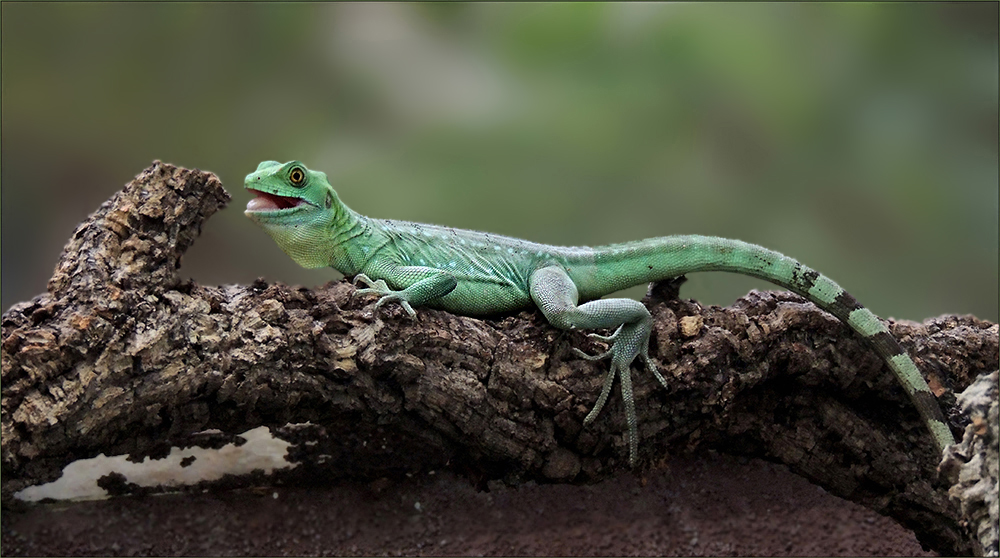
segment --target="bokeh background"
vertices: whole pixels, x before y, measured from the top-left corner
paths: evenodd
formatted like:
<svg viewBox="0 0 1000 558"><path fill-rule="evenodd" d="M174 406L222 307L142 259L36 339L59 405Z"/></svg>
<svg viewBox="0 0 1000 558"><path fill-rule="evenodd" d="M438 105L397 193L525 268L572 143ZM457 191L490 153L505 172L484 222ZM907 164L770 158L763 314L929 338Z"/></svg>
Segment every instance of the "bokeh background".
<svg viewBox="0 0 1000 558"><path fill-rule="evenodd" d="M2 3L2 308L42 292L65 242L79 222L154 159L217 172L235 201L212 219L183 261L182 274L205 284L247 283L257 278L316 287L340 275L331 270L301 270L241 213L248 199L241 181L262 160L299 160L328 174L344 201L362 214L485 230L553 244L596 245L654 236L691 233L735 237L779 250L834 278L879 315L918 320L944 313L972 313L995 322L998 317L998 7L997 3L765 4L530 4ZM716 273L691 275L681 295L722 306L766 282Z"/></svg>

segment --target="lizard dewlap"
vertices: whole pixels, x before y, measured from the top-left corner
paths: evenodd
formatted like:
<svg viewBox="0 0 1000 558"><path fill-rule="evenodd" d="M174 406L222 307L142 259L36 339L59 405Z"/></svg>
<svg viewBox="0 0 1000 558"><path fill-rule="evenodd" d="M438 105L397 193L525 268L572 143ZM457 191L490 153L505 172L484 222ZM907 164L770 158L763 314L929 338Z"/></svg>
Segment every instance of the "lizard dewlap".
<svg viewBox="0 0 1000 558"><path fill-rule="evenodd" d="M564 329L616 328L612 336L594 336L612 344L606 353L592 357L574 349L587 359L609 359L611 364L596 404L584 419L586 425L597 417L610 395L615 378L619 378L628 427L629 463L635 464L638 452L638 434L630 367L636 359L667 388L667 383L648 354L652 317L642 303L630 299L601 297L632 286L700 271L725 271L761 278L803 296L850 326L882 357L920 413L940 454L954 441L937 402L912 360L893 338L883 323L831 279L780 253L737 240L699 236L668 236L597 247L556 247L488 233L401 221L372 219L356 213L343 204L323 173L307 169L301 162L264 161L245 179L245 187L257 196L247 204L246 215L261 226L293 260L305 267L332 267L366 286L355 294L377 293L376 308L394 300L413 316L415 306L429 306L476 317L537 306L552 326Z"/></svg>

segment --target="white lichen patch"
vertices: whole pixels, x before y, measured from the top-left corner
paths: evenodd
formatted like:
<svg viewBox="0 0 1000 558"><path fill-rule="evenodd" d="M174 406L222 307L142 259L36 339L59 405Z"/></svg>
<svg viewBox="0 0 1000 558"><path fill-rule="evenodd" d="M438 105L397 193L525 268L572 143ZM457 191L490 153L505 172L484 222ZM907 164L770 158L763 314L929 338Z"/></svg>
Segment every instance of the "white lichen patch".
<svg viewBox="0 0 1000 558"><path fill-rule="evenodd" d="M93 458L76 461L66 466L61 477L52 483L29 487L15 494L15 498L29 502L34 502L49 498L57 500L90 500L107 498L107 492L96 484L98 479L113 472L123 474L127 482L145 487L166 486L180 486L219 479L226 474L239 475L248 474L255 470L262 470L266 473L295 466L284 459L289 443L273 437L267 427L262 426L240 434L247 442L240 446L230 443L218 449L188 448L182 450L175 447L167 458L153 460L147 457L142 463L134 463L126 460L126 456L107 457L103 454ZM181 467L181 461L187 459L189 466Z"/></svg>

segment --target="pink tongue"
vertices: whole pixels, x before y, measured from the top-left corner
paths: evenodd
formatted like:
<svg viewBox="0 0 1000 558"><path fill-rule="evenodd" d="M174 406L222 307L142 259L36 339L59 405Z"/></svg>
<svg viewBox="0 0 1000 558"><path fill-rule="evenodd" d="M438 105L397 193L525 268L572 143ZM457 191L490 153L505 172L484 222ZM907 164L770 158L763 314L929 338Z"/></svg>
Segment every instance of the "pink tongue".
<svg viewBox="0 0 1000 558"><path fill-rule="evenodd" d="M270 211L279 209L279 207L273 200L263 196L257 196L249 201L246 208L247 211Z"/></svg>
<svg viewBox="0 0 1000 558"><path fill-rule="evenodd" d="M302 200L292 197L286 197L259 191L251 190L257 196L249 202L247 206L247 211L272 211L293 208L301 204Z"/></svg>

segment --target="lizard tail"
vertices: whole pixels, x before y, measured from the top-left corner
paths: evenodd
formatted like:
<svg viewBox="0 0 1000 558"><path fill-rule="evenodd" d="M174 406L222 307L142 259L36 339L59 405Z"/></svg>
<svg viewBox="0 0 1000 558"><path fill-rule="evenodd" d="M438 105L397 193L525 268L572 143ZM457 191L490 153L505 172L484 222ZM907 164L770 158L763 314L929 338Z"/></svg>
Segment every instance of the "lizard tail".
<svg viewBox="0 0 1000 558"><path fill-rule="evenodd" d="M630 286L700 271L725 271L756 277L788 289L806 298L844 322L866 340L887 364L912 401L932 435L939 453L954 440L936 399L914 363L879 319L831 279L791 258L759 246L732 239L698 236L672 236L595 248L595 266L585 270L580 283L583 296L588 285L600 287L591 293L600 296Z"/></svg>

